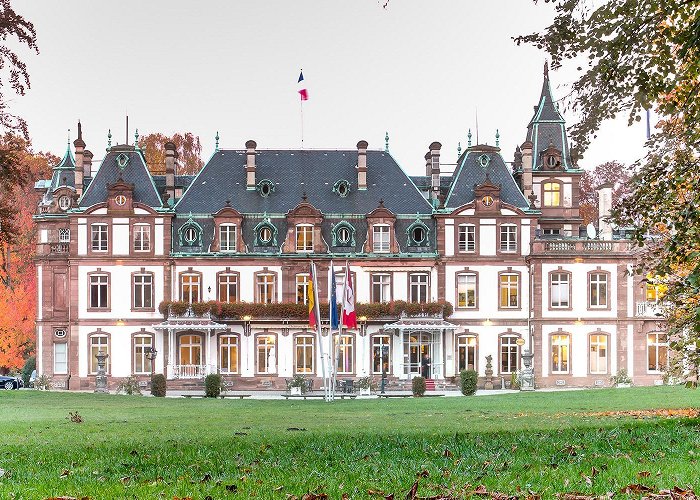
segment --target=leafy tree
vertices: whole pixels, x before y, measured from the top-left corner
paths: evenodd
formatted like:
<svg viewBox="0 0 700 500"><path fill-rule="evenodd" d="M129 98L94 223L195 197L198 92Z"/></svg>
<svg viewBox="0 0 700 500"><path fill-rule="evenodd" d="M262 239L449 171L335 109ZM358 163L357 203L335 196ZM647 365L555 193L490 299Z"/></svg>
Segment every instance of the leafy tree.
<svg viewBox="0 0 700 500"><path fill-rule="evenodd" d="M667 316L671 347L675 350L670 371L697 377L697 354L700 350L700 22L700 3L696 0L609 0L599 3L582 0L559 0L556 5L556 14L552 24L542 32L515 38L517 43L530 43L546 50L551 56L553 69L564 63L579 64L580 78L573 84L568 107L582 117L571 129L571 137L581 152L585 150L604 120L626 112L630 122L639 121L645 109L654 108L661 117L656 132L647 143L648 153L635 166L636 173L631 182L631 191L612 213L618 224L635 226L633 238L641 248L639 272L654 274L666 286Z"/></svg>
<svg viewBox="0 0 700 500"><path fill-rule="evenodd" d="M580 179L580 212L584 224L595 222L598 218L598 194L597 190L598 186L607 183L613 184L613 206L617 206L621 201L629 192L629 185L632 175L632 171L626 166L616 161L610 161L597 166L592 170L585 170Z"/></svg>
<svg viewBox="0 0 700 500"><path fill-rule="evenodd" d="M167 142L172 142L177 146L178 159L177 174L195 174L203 167L204 163L201 158L201 154L202 148L199 137L189 132L177 133L170 137L160 133L152 133L144 136L139 139L139 147L145 151L145 156L149 170L153 173L161 174L165 174L165 151L164 147Z"/></svg>

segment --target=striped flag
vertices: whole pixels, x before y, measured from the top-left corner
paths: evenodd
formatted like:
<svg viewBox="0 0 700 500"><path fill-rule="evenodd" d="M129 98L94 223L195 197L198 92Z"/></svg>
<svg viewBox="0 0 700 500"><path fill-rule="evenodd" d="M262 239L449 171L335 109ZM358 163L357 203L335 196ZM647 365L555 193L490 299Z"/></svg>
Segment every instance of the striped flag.
<svg viewBox="0 0 700 500"><path fill-rule="evenodd" d="M310 269L309 279L307 283L307 298L309 317L309 324L310 328L315 328L317 324L316 319L316 306L314 298L314 267L312 262Z"/></svg>
<svg viewBox="0 0 700 500"><path fill-rule="evenodd" d="M300 74L298 80L298 84L299 88L298 92L300 95L301 100L304 101L308 100L308 91L306 87L306 85L304 81L303 71L300 71Z"/></svg>
<svg viewBox="0 0 700 500"><path fill-rule="evenodd" d="M343 300L343 325L349 328L357 328L355 308L355 300L354 289L352 279L352 274L350 271L349 265L346 261L345 282Z"/></svg>
<svg viewBox="0 0 700 500"><path fill-rule="evenodd" d="M337 329L339 326L339 321L337 307L336 284L335 274L334 269L333 262L331 261L329 272L330 293L329 294L329 313L330 323L331 329Z"/></svg>

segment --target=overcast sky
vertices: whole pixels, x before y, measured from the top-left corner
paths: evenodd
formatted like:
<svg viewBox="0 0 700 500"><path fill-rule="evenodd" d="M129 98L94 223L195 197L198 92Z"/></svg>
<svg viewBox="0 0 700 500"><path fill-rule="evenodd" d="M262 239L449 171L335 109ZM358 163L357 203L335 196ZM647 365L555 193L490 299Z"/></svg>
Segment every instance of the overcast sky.
<svg viewBox="0 0 700 500"><path fill-rule="evenodd" d="M201 137L205 161L213 151L215 133L219 131L222 148L243 148L246 140L255 139L261 149L296 148L301 147L301 121L297 79L302 67L310 98L303 104L304 148L353 149L360 138L368 141L371 149L384 149L384 132L389 132L391 153L411 175L424 171L423 157L432 140L443 143L443 163L455 162L458 142L465 148L470 127L476 141L477 112L480 142L493 145L498 128L503 157L511 162L515 147L524 141L526 128L539 97L546 54L530 46L516 46L511 37L544 28L553 16L551 5L529 0L391 0L385 10L378 0L295 0L245 1L123 0L112 2L93 0L14 0L13 7L35 25L41 54L21 53L28 64L32 87L25 96L12 99L12 110L27 119L35 149L63 154L69 127L74 140L78 118L82 121L84 139L98 160L103 156L110 127L116 143L125 141L125 114L130 116L130 144L136 127L141 135L153 132L171 133L189 131ZM628 129L625 118L606 124L581 163L586 168L613 159L629 164L641 154L646 132L642 124ZM575 73L550 72L555 98L564 97ZM577 118L564 112L569 125Z"/></svg>

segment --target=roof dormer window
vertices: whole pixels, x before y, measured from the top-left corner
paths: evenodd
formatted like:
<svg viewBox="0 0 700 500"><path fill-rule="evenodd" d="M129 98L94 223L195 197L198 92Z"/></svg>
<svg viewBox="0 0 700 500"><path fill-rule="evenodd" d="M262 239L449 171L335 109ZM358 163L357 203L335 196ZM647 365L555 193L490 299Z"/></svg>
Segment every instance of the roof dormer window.
<svg viewBox="0 0 700 500"><path fill-rule="evenodd" d="M262 179L257 185L257 190L261 197L267 197L271 195L274 191L275 187L273 182L267 179Z"/></svg>
<svg viewBox="0 0 700 500"><path fill-rule="evenodd" d="M337 194L338 196L342 197L346 197L350 192L350 184L347 180L341 179L336 182L333 187L333 192Z"/></svg>

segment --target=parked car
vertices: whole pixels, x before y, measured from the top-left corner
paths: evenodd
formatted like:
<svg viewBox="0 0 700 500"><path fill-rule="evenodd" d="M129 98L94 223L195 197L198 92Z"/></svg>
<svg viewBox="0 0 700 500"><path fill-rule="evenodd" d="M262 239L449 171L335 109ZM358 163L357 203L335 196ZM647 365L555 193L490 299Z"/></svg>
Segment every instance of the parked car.
<svg viewBox="0 0 700 500"><path fill-rule="evenodd" d="M19 389L24 385L21 377L0 376L0 388L4 388L6 390Z"/></svg>

